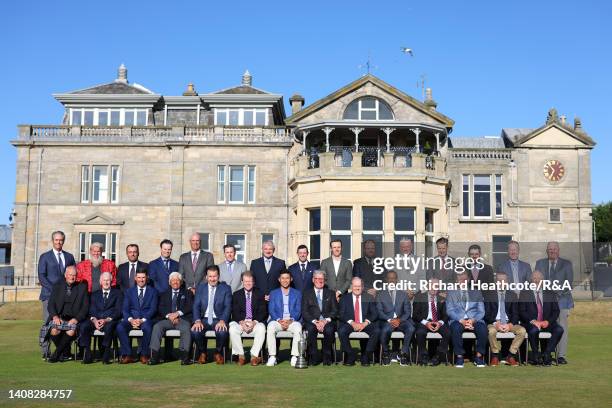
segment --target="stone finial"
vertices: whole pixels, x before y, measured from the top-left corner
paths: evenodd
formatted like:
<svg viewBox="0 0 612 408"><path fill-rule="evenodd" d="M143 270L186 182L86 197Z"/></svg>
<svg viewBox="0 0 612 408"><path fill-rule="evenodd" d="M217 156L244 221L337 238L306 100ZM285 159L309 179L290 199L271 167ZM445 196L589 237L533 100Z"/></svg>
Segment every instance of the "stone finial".
<svg viewBox="0 0 612 408"><path fill-rule="evenodd" d="M424 104L430 109L435 110L437 106L437 104L434 99L433 101L432 94L432 89L430 88L426 88L426 94Z"/></svg>
<svg viewBox="0 0 612 408"><path fill-rule="evenodd" d="M292 110L292 114L299 112L302 108L305 102L305 101L304 97L296 93L289 99L291 106Z"/></svg>
<svg viewBox="0 0 612 408"><path fill-rule="evenodd" d="M128 83L127 74L127 70L126 66L122 63L119 67L118 69L118 73L117 78L115 81L117 82L124 83Z"/></svg>
<svg viewBox="0 0 612 408"><path fill-rule="evenodd" d="M248 70L248 68L244 73L242 77L242 85L248 86L252 86L252 76Z"/></svg>
<svg viewBox="0 0 612 408"><path fill-rule="evenodd" d="M566 125L567 116L565 115L561 115L560 118L560 124L564 126Z"/></svg>
<svg viewBox="0 0 612 408"><path fill-rule="evenodd" d="M185 92L183 92L183 96L197 96L198 94L195 90L194 86L192 82L190 82L187 86L187 88Z"/></svg>
<svg viewBox="0 0 612 408"><path fill-rule="evenodd" d="M559 120L557 111L555 108L551 108L548 113L546 124L547 125L554 123L559 123Z"/></svg>
<svg viewBox="0 0 612 408"><path fill-rule="evenodd" d="M574 120L574 130L578 132L582 132L583 131L582 126L581 120L579 117L575 117Z"/></svg>

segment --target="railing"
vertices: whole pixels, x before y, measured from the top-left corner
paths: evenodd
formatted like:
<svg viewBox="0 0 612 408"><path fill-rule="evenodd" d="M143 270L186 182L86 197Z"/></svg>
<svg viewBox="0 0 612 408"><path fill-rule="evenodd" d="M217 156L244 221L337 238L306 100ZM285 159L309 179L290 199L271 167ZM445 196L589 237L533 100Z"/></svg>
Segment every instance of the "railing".
<svg viewBox="0 0 612 408"><path fill-rule="evenodd" d="M512 159L512 154L511 150L499 149L450 149L450 154L453 159L495 159L508 160Z"/></svg>
<svg viewBox="0 0 612 408"><path fill-rule="evenodd" d="M362 158L362 167L378 167L382 165L382 161L381 159L383 154L385 150L377 147L359 146L359 151L363 153Z"/></svg>
<svg viewBox="0 0 612 408"><path fill-rule="evenodd" d="M353 153L355 150L355 146L330 146L329 148L330 152L335 152L334 159L337 167L350 167L353 159Z"/></svg>
<svg viewBox="0 0 612 408"><path fill-rule="evenodd" d="M14 287L10 288L2 288L0 291L0 304L3 304L9 302L30 301L38 299L38 293L40 292L40 288L29 287Z"/></svg>
<svg viewBox="0 0 612 408"><path fill-rule="evenodd" d="M39 284L38 276L34 275L28 276L16 276L12 275L5 275L0 278L0 286L35 286Z"/></svg>
<svg viewBox="0 0 612 408"><path fill-rule="evenodd" d="M309 152L308 155L308 167L309 169L318 168L319 166L319 153L317 148L312 147Z"/></svg>
<svg viewBox="0 0 612 408"><path fill-rule="evenodd" d="M390 149L394 154L394 167L408 167L406 168L412 167L412 154L417 152L417 148L414 146L410 147L391 147Z"/></svg>

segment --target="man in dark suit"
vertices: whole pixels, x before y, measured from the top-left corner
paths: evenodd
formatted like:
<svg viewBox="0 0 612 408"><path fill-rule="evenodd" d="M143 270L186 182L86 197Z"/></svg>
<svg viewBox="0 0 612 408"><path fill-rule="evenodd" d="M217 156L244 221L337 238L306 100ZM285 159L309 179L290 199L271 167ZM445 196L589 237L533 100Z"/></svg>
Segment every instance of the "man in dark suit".
<svg viewBox="0 0 612 408"><path fill-rule="evenodd" d="M279 281L280 272L286 269L285 261L274 256L275 246L272 241L265 241L262 246L262 250L263 256L252 261L249 269L253 272L255 279L255 286L264 293L267 302L269 299L269 293L280 286Z"/></svg>
<svg viewBox="0 0 612 408"><path fill-rule="evenodd" d="M375 274L373 271L373 263L376 256L376 243L372 240L366 240L363 244L363 249L364 253L363 257L356 259L353 263L352 276L361 277L364 283L364 288L370 296L376 297L377 290L374 287L374 281L384 279L384 274Z"/></svg>
<svg viewBox="0 0 612 408"><path fill-rule="evenodd" d="M415 331L417 346L420 354L417 358L420 365L430 365L435 366L439 365L442 360L446 361L450 336L450 332L446 310L446 304L443 297L439 296L439 286L440 280L436 278L431 278L428 283L429 287L429 291L417 293L413 302L413 313L412 317L417 326ZM437 353L430 361L426 343L427 333L438 333L442 337L437 348Z"/></svg>
<svg viewBox="0 0 612 408"><path fill-rule="evenodd" d="M396 271L390 270L386 275L387 289L382 290L377 293L376 302L380 323L380 340L382 347L383 354L382 359L382 364L387 366L390 365L391 358L389 350L389 341L393 331L398 331L404 334L404 339L399 361L402 366L409 364L410 360L409 356L411 340L415 329L414 324L411 318L412 310L411 304L406 291L394 289L398 279Z"/></svg>
<svg viewBox="0 0 612 408"><path fill-rule="evenodd" d="M550 366L552 362L551 354L555 349L563 334L563 329L557 322L559 315L558 299L556 295L553 291L531 290L525 290L521 292L519 299L519 313L522 324L526 327L529 341L533 354L532 364L539 365ZM539 333L542 331L551 332L551 337L548 341L544 350L540 354L539 341ZM538 285L543 278L543 273L537 270L532 273L532 282Z"/></svg>
<svg viewBox="0 0 612 408"><path fill-rule="evenodd" d="M220 273L218 266L213 264L208 267L206 275L206 281L199 284L197 289L193 306L193 324L191 328L191 333L196 345L196 355L198 364L205 364L207 360L207 340L205 336L207 330L214 330L216 339L216 350L214 356L216 364L224 364L224 360L222 352L229 338L228 327L231 314L231 310L232 296L231 287L225 283L219 281Z"/></svg>
<svg viewBox="0 0 612 408"><path fill-rule="evenodd" d="M474 282L490 284L495 281L492 265L484 264L483 258L481 258L481 247L476 244L469 246L468 252L468 256L474 261L474 266L470 269L470 273L469 280ZM478 268L478 260L482 264L482 268ZM484 297L486 291L481 290Z"/></svg>
<svg viewBox="0 0 612 408"><path fill-rule="evenodd" d="M312 276L313 287L304 290L302 298L302 316L304 323L304 329L307 333L307 347L310 365L318 365L321 360L317 348L317 337L319 333L323 334L322 348L323 360L323 364L327 366L332 364L333 343L335 340L335 321L338 316L338 307L335 294L333 291L325 287L325 272L321 270L316 270Z"/></svg>
<svg viewBox="0 0 612 408"><path fill-rule="evenodd" d="M135 286L135 277L137 272L148 268L148 264L144 262L139 261L139 246L136 244L129 244L126 248L126 253L128 261L119 265L118 267L117 280L117 285L121 290L123 292L129 288Z"/></svg>
<svg viewBox="0 0 612 408"><path fill-rule="evenodd" d="M117 327L117 333L120 343L121 364L129 364L135 361L131 356L131 344L128 333L132 330L141 330L143 334L138 352L140 356L140 363L147 364L149 360L150 350L149 348L153 325L153 319L157 313L158 297L158 293L155 288L147 284L148 278L146 270L143 270L136 273L136 286L125 290L122 311L123 318Z"/></svg>
<svg viewBox="0 0 612 408"><path fill-rule="evenodd" d="M79 327L80 333L79 344L84 350L82 364L91 364L93 360L90 349L91 337L96 329L104 333L101 350L103 353L103 364L111 364L111 348L117 324L120 322L122 314L123 293L117 288L111 287L112 279L112 274L108 272L103 272L100 277L100 285L101 289L92 293L90 302L89 315L89 319L82 322Z"/></svg>
<svg viewBox="0 0 612 408"><path fill-rule="evenodd" d="M298 262L290 265L288 269L292 276L292 283L293 287L303 293L305 291L313 288L313 273L319 266L317 262L311 262L308 258L309 252L307 246L302 244L298 246L297 250Z"/></svg>
<svg viewBox="0 0 612 408"><path fill-rule="evenodd" d="M242 335L253 333L253 344L250 350L251 358L251 366L256 366L260 364L263 359L259 355L265 340L266 334L266 322L268 315L267 305L262 292L254 287L255 282L254 277L251 271L244 271L241 275L242 288L233 293L232 298L232 320L229 325L229 335L232 346L232 355L238 355L238 366L243 366L246 362L242 340Z"/></svg>
<svg viewBox="0 0 612 408"><path fill-rule="evenodd" d="M517 354L526 336L526 329L519 324L519 311L518 298L513 291L505 290L502 289L497 291L488 291L485 300L485 322L488 326L488 334L490 347L492 355L490 362L490 366L496 366L500 364L499 354L501 347L497 337L497 333L513 333L515 337L512 341L506 363L512 366L518 366ZM496 276L497 281L502 288L507 281L507 277L505 272L499 271Z"/></svg>
<svg viewBox="0 0 612 408"><path fill-rule="evenodd" d="M437 255L429 265L426 275L427 279L434 277L443 282L450 283L456 282L456 274L454 269L456 260L448 255L448 248L449 242L447 238L441 237L436 242L436 247Z"/></svg>
<svg viewBox="0 0 612 408"><path fill-rule="evenodd" d="M159 352L161 345L161 341L167 330L179 330L180 334L179 345L179 358L182 365L188 365L192 363L189 357L189 351L191 347L191 321L193 309L193 297L190 291L183 287L183 282L181 274L177 272L171 272L169 279L169 289L163 293L159 295L157 314L153 328L150 345L151 351L151 358L148 363L151 365L155 365L159 363Z"/></svg>
<svg viewBox="0 0 612 408"><path fill-rule="evenodd" d="M187 289L191 291L194 296L198 285L204 281L208 267L215 264L213 254L201 249L201 235L195 231L190 238L190 246L191 250L180 255L178 266L178 271L183 277Z"/></svg>
<svg viewBox="0 0 612 408"><path fill-rule="evenodd" d="M351 346L349 337L352 332L363 332L368 334L367 344L364 351L363 342L361 344L361 362L362 366L369 366L370 362L369 355L375 352L379 337L379 331L377 325L378 315L375 299L368 294L363 292L363 284L362 279L358 277L354 277L351 281L351 292L342 296L339 303L339 321L338 336L340 339L342 351L347 355L344 365L349 366L355 365L356 356L354 351Z"/></svg>
<svg viewBox="0 0 612 408"><path fill-rule="evenodd" d="M170 273L179 271L179 263L171 258L173 243L167 239L163 239L160 244L160 257L149 262L147 270L151 283L158 293L164 293L169 287L168 281Z"/></svg>
<svg viewBox="0 0 612 408"><path fill-rule="evenodd" d="M84 320L87 316L89 305L89 297L87 291L87 285L76 282L77 271L75 266L71 265L66 267L64 275L64 279L58 282L53 286L49 300L48 307L50 330L50 335L52 340L56 346L55 352L49 357L48 362L53 363L58 362L66 350L70 350L70 344L76 337L78 323Z"/></svg>

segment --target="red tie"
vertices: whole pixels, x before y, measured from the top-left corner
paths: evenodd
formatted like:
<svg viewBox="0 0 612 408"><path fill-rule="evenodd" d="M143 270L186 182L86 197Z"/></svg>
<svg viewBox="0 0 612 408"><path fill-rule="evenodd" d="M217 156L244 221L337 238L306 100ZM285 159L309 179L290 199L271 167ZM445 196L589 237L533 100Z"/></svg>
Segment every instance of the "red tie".
<svg viewBox="0 0 612 408"><path fill-rule="evenodd" d="M538 321L542 321L543 319L543 308L539 293L536 293L537 312L537 319Z"/></svg>
<svg viewBox="0 0 612 408"><path fill-rule="evenodd" d="M439 321L438 314L435 301L433 297L431 299L431 310L432 320L433 322L437 322Z"/></svg>
<svg viewBox="0 0 612 408"><path fill-rule="evenodd" d="M358 295L356 295L356 300L354 304L354 317L355 315L354 321L357 323L361 323L360 312L360 307L359 300L360 296Z"/></svg>

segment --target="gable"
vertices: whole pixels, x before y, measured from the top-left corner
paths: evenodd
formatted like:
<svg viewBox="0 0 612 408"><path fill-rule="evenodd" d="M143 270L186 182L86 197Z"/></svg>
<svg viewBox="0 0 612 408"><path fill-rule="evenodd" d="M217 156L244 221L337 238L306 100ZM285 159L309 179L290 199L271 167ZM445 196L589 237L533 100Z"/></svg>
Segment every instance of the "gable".
<svg viewBox="0 0 612 408"><path fill-rule="evenodd" d="M521 143L522 146L562 146L575 147L586 146L586 144L570 133L563 129L553 126L547 128L540 132L537 132Z"/></svg>
<svg viewBox="0 0 612 408"><path fill-rule="evenodd" d="M74 225L123 225L126 221L121 221L115 220L101 213L94 213L74 222Z"/></svg>

